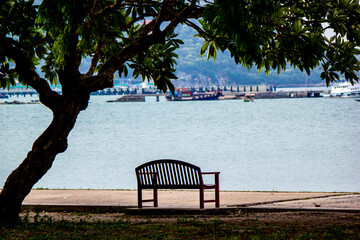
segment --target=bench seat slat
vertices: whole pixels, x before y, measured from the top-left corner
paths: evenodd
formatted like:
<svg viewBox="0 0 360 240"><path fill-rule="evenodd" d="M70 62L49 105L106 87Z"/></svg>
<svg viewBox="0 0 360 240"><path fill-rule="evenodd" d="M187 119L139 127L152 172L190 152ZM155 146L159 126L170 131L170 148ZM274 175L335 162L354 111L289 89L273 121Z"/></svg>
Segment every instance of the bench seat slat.
<svg viewBox="0 0 360 240"><path fill-rule="evenodd" d="M182 179L181 177L183 185L187 184L186 183L185 173L186 174L184 171L186 170L184 170L184 166L180 165L181 175Z"/></svg>
<svg viewBox="0 0 360 240"><path fill-rule="evenodd" d="M166 175L164 169L164 164L158 164L159 168L160 168L160 172L163 177L162 180L162 185L167 184Z"/></svg>
<svg viewBox="0 0 360 240"><path fill-rule="evenodd" d="M189 176L190 180L191 184L195 184L194 171L194 169L189 168L190 175L189 173L190 177Z"/></svg>
<svg viewBox="0 0 360 240"><path fill-rule="evenodd" d="M154 171L157 171L155 172L160 173L159 169L158 164L155 164L154 167ZM162 181L162 175L160 175L157 180L158 181L157 184L160 184Z"/></svg>
<svg viewBox="0 0 360 240"><path fill-rule="evenodd" d="M185 172L186 172L185 176L186 180L186 184L190 184L189 173L189 169L186 165L185 167Z"/></svg>
<svg viewBox="0 0 360 240"><path fill-rule="evenodd" d="M182 184L181 178L180 175L181 177L179 169L179 164L176 164L176 168L177 180L178 180L177 184L180 184L178 185Z"/></svg>
<svg viewBox="0 0 360 240"><path fill-rule="evenodd" d="M174 164L170 163L172 164L168 163L170 173L172 182L173 185L177 185L176 180L176 176L173 171L174 169Z"/></svg>

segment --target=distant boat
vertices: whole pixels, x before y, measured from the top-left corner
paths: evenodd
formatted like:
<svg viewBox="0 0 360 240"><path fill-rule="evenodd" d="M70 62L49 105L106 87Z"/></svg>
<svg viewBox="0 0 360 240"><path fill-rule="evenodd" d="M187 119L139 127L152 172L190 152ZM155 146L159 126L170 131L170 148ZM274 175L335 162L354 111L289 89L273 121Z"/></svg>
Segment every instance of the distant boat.
<svg viewBox="0 0 360 240"><path fill-rule="evenodd" d="M184 89L176 89L175 92L174 96L170 93L166 95L166 99L169 101L190 101L209 100L218 100L222 93L220 92L222 91L215 91L200 93L196 93L192 90Z"/></svg>
<svg viewBox="0 0 360 240"><path fill-rule="evenodd" d="M244 102L254 102L255 94L246 94L243 98Z"/></svg>
<svg viewBox="0 0 360 240"><path fill-rule="evenodd" d="M332 86L331 85L330 96L333 97L360 97L360 83L354 83L354 85L353 85L349 82L344 81Z"/></svg>

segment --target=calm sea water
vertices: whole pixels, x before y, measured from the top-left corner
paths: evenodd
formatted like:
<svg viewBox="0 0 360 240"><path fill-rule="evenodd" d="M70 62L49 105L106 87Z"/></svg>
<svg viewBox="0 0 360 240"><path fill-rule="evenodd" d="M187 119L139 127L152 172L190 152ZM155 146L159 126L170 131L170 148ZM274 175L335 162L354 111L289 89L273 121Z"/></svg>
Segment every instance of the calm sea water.
<svg viewBox="0 0 360 240"><path fill-rule="evenodd" d="M239 100L192 102L167 102L163 97L160 102L155 102L155 98L147 98L145 103L106 103L106 100L118 98L116 96L97 96L91 98L91 102L87 110L81 113L69 138L69 146L66 152L58 155L51 169L35 186L36 188L95 189L136 189L135 167L147 161L164 158L178 159L190 162L201 167L203 171L220 171L221 190L312 191L360 191L360 158L359 135L360 103L350 99L286 99L266 100L258 99L251 103L245 103ZM31 148L33 142L43 131L51 121L51 113L44 105L0 105L0 189L12 170L18 166ZM14 98L10 100L22 100L22 98Z"/></svg>

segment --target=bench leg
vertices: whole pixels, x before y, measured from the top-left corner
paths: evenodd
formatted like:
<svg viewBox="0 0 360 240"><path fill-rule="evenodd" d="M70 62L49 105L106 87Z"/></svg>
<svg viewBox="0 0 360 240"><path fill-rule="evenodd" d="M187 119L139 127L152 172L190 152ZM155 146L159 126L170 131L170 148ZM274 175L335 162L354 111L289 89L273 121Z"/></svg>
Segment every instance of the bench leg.
<svg viewBox="0 0 360 240"><path fill-rule="evenodd" d="M158 207L158 192L156 188L153 190L153 197L154 203L154 207Z"/></svg>
<svg viewBox="0 0 360 240"><path fill-rule="evenodd" d="M220 200L219 185L219 176L217 173L215 176L215 186L216 184L215 193L215 207L218 208L220 207Z"/></svg>
<svg viewBox="0 0 360 240"><path fill-rule="evenodd" d="M204 207L204 189L202 188L200 188L200 209L203 209Z"/></svg>
<svg viewBox="0 0 360 240"><path fill-rule="evenodd" d="M215 207L218 208L220 207L220 203L219 198L220 200L219 193L219 188L216 188L215 191Z"/></svg>
<svg viewBox="0 0 360 240"><path fill-rule="evenodd" d="M142 208L142 189L139 189L138 187L138 208Z"/></svg>

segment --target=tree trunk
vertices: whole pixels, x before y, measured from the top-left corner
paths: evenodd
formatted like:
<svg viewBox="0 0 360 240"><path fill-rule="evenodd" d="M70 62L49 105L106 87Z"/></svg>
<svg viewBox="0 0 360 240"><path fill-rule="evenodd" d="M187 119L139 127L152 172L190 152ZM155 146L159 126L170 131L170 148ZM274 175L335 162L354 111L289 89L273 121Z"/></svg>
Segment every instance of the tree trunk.
<svg viewBox="0 0 360 240"><path fill-rule="evenodd" d="M63 152L67 149L67 137L74 126L78 115L85 106L81 104L85 101L79 102L80 99L72 98L72 101L64 101L59 108L53 111L53 119L50 125L34 143L32 149L27 155L27 156L17 169L12 172L7 179L3 188L0 194L0 223L13 224L17 223L22 203L25 198L30 192L32 188L44 175L51 167L54 160L57 154Z"/></svg>

